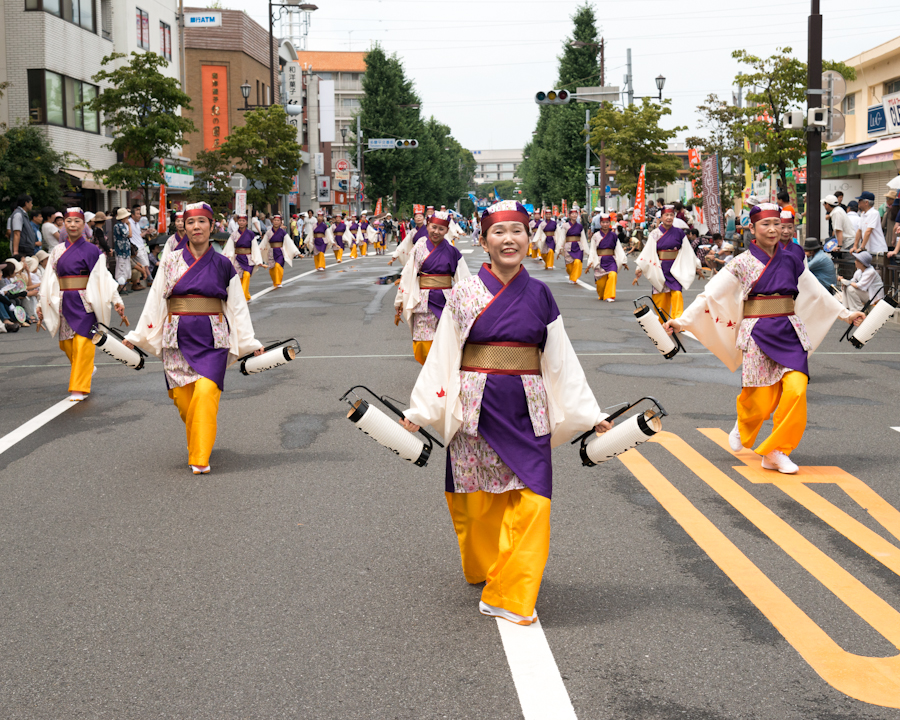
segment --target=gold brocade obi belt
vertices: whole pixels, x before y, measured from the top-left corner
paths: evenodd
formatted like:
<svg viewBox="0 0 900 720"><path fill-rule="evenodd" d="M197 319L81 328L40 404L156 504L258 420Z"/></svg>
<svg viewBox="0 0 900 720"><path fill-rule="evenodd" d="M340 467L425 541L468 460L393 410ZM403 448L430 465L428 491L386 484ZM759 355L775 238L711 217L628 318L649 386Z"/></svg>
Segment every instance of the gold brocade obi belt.
<svg viewBox="0 0 900 720"><path fill-rule="evenodd" d="M279 242L271 242L269 243L269 247L274 248L282 248L284 243L281 241Z"/></svg>
<svg viewBox="0 0 900 720"><path fill-rule="evenodd" d="M187 295L183 296L171 296L167 300L168 315L203 315L207 316L216 315L221 315L223 312L223 301L218 298L209 297L198 295Z"/></svg>
<svg viewBox="0 0 900 720"><path fill-rule="evenodd" d="M252 248L235 247L235 253L238 255L250 255L252 252Z"/></svg>
<svg viewBox="0 0 900 720"><path fill-rule="evenodd" d="M452 275L422 274L418 276L419 289L452 289Z"/></svg>
<svg viewBox="0 0 900 720"><path fill-rule="evenodd" d="M597 253L600 256L612 256L616 253L614 249L599 249Z"/></svg>
<svg viewBox="0 0 900 720"><path fill-rule="evenodd" d="M490 374L511 375L540 375L541 352L539 346L519 343L477 343L469 342L464 345L460 370Z"/></svg>
<svg viewBox="0 0 900 720"><path fill-rule="evenodd" d="M662 250L658 251L658 256L661 261L666 261L678 259L677 258L679 250L675 249L673 250Z"/></svg>
<svg viewBox="0 0 900 720"><path fill-rule="evenodd" d="M85 290L88 284L89 276L85 275L78 275L74 276L58 276L61 291L72 291Z"/></svg>
<svg viewBox="0 0 900 720"><path fill-rule="evenodd" d="M795 304L793 296L775 295L757 295L753 296L749 296L743 305L744 318L757 318L787 316L795 313Z"/></svg>
<svg viewBox="0 0 900 720"><path fill-rule="evenodd" d="M317 238L323 238L325 237L325 233L314 233L314 237Z"/></svg>

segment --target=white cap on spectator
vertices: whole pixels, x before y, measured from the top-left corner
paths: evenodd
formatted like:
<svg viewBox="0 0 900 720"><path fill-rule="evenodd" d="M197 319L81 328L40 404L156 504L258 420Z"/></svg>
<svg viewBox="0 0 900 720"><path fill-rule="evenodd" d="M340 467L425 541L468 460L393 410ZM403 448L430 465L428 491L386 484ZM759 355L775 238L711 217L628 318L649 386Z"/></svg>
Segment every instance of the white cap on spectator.
<svg viewBox="0 0 900 720"><path fill-rule="evenodd" d="M837 207L840 203L835 195L831 194L824 197L821 201L824 205L825 204L831 205Z"/></svg>

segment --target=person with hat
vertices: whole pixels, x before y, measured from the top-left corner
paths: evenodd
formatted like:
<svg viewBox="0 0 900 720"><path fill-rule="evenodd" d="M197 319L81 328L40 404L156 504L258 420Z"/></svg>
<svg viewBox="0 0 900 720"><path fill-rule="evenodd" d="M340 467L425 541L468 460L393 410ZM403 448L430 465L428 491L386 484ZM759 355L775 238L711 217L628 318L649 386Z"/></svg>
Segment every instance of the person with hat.
<svg viewBox="0 0 900 720"><path fill-rule="evenodd" d="M325 272L326 267L325 254L328 247L334 244L333 232L326 221L324 211L320 209L317 214L317 224L311 227L311 230L307 236L306 241L307 248L313 253L315 269L318 272Z"/></svg>
<svg viewBox="0 0 900 720"><path fill-rule="evenodd" d="M859 228L856 233L854 244L851 250L851 255L863 250L873 255L887 252L887 246L882 228L880 215L874 205L875 198L873 193L865 191L857 198L860 216Z"/></svg>
<svg viewBox="0 0 900 720"><path fill-rule="evenodd" d="M807 260L807 266L811 272L827 291L838 283L833 260L830 255L824 251L822 244L817 238L812 237L808 237L805 241L803 249Z"/></svg>
<svg viewBox="0 0 900 720"><path fill-rule="evenodd" d="M359 229L359 238L360 254L364 257L368 255L368 245L372 243L373 247L377 242L377 232L374 227L368 222L368 218L366 212L361 214Z"/></svg>
<svg viewBox="0 0 900 720"><path fill-rule="evenodd" d="M116 221L113 226L113 251L115 258L115 264L114 277L118 284L118 290L121 295L126 295L132 292L127 285L132 275L132 265L131 258L132 252L131 231L127 221L131 214L127 208L122 207L116 211Z"/></svg>
<svg viewBox="0 0 900 720"><path fill-rule="evenodd" d="M189 466L194 475L210 473L210 458L217 432L217 416L227 366L247 354L261 355L264 351L262 344L256 340L241 278L234 262L215 251L210 242L214 219L212 208L204 202L186 206L184 214L188 242L182 250L172 252L162 261L159 273L160 281L154 283L136 327L124 339L128 347L137 346L162 359L168 395L173 401L185 426Z"/></svg>
<svg viewBox="0 0 900 720"><path fill-rule="evenodd" d="M67 240L55 247L51 253L41 281L40 302L37 312L39 325L44 324L51 335L58 334L59 344L71 363L69 386L69 401L80 401L86 399L91 391L91 384L94 367L95 346L92 341L94 327L98 322L108 326L110 321L110 306L114 307L124 323L128 323L115 281L108 271L105 257L99 248L87 242L84 232L84 213L80 208L72 207L66 210L65 221Z"/></svg>
<svg viewBox="0 0 900 720"><path fill-rule="evenodd" d="M348 244L348 226L346 222L346 213L342 212L339 220L332 229L334 254L337 263L342 263L342 256Z"/></svg>
<svg viewBox="0 0 900 720"><path fill-rule="evenodd" d="M347 229L347 233L349 233L350 258L357 258L359 253L358 241L359 227L356 214L350 216L351 221Z"/></svg>
<svg viewBox="0 0 900 720"><path fill-rule="evenodd" d="M573 205L569 212L567 220L558 225L556 232L556 240L566 265L566 270L570 284L576 284L582 273L584 258L587 251L587 242L583 226L580 220L580 210L577 205Z"/></svg>
<svg viewBox="0 0 900 720"><path fill-rule="evenodd" d="M187 236L185 228L183 211L176 211L174 223L175 227L175 232L167 239L162 251L160 261L164 261L167 256L172 252L182 251L187 243Z"/></svg>
<svg viewBox="0 0 900 720"><path fill-rule="evenodd" d="M884 296L884 287L883 282L879 274L872 264L872 255L866 251L851 254L855 262L856 271L850 281L838 275L838 279L844 287L843 300L845 307L852 311L861 311L868 302L876 300Z"/></svg>
<svg viewBox="0 0 900 720"><path fill-rule="evenodd" d="M558 226L556 219L551 213L538 227L534 237L534 241L538 248L540 259L544 261L544 270L554 270L555 254L557 246L556 241L556 233Z"/></svg>
<svg viewBox="0 0 900 720"><path fill-rule="evenodd" d="M616 231L612 229L610 215L606 213L600 213L599 230L593 234L590 243L590 252L588 260L588 270L593 269L596 287L599 301L615 302L617 276L622 268L628 269L626 254Z"/></svg>
<svg viewBox="0 0 900 720"><path fill-rule="evenodd" d="M832 236L836 239L838 248L845 250L852 248L852 244L855 240L856 228L848 216L846 211L841 205L836 195L827 195L822 201L827 213L827 217L832 229Z"/></svg>
<svg viewBox="0 0 900 720"><path fill-rule="evenodd" d="M656 307L663 311L673 318L679 317L683 310L683 292L689 289L701 266L699 260L690 245L684 228L676 226L676 213L674 205L668 204L663 207L660 226L651 232L644 247L636 262L637 266L633 286L644 274L648 277L652 290L652 299Z"/></svg>
<svg viewBox="0 0 900 720"><path fill-rule="evenodd" d="M272 227L268 229L260 245L260 256L266 258L266 264L269 269L269 273L273 283L273 287L278 288L282 287L285 263L292 267L292 260L299 252L290 237L283 225L283 217L279 214L273 214L272 219Z"/></svg>
<svg viewBox="0 0 900 720"><path fill-rule="evenodd" d="M388 264L393 265L394 261L398 261L401 267L405 267L416 243L422 239L428 237L428 232L425 220L424 207L421 205L413 205L414 212L413 217L414 227L408 231L403 239L392 254L392 258Z"/></svg>
<svg viewBox="0 0 900 720"><path fill-rule="evenodd" d="M807 420L808 357L823 339L837 317L857 326L865 318L862 313L849 311L823 287L795 253L788 252L781 241L781 210L776 204L765 203L753 207L750 212L752 240L747 251L733 260L708 282L704 290L680 317L665 322L666 332L689 331L733 372L742 365L742 390L736 401L737 421L729 436L729 444L734 453L753 446L764 422L774 413L772 432L754 450L762 459L762 468L788 474L795 474L799 468L789 457L802 438Z"/></svg>
<svg viewBox="0 0 900 720"><path fill-rule="evenodd" d="M403 269L394 303L395 309L395 326L403 319L412 331L414 357L419 363L424 365L434 338L435 331L442 315L451 288L471 275L459 250L450 244L446 239L450 224L449 212L437 211L428 217L427 236L416 242L411 257Z"/></svg>
<svg viewBox="0 0 900 720"><path fill-rule="evenodd" d="M248 227L248 217L246 213L236 214L238 227L230 236L221 253L231 261L240 278L246 300L249 301L251 297L249 290L250 279L256 268L264 265L255 234Z"/></svg>
<svg viewBox="0 0 900 720"><path fill-rule="evenodd" d="M523 264L529 244L529 213L519 202L502 200L483 212L481 245L490 257L475 276L464 279L451 290L429 357L415 384L402 426L413 432L430 424L448 441L445 495L458 542L464 578L469 584L483 584L478 612L522 626L536 621L535 605L549 551L551 498L553 481L551 448L569 442L574 435L593 429L603 433L612 426L596 401L563 325L562 316L547 285L530 277Z"/></svg>

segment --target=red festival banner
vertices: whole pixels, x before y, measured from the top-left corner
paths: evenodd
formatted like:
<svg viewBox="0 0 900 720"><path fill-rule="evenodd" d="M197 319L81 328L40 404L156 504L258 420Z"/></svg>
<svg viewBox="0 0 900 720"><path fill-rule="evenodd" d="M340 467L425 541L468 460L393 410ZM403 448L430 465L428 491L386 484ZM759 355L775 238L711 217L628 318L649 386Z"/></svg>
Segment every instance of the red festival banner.
<svg viewBox="0 0 900 720"><path fill-rule="evenodd" d="M552 216L554 217L558 217L559 215L559 208L557 205L553 205L552 208Z"/></svg>
<svg viewBox="0 0 900 720"><path fill-rule="evenodd" d="M568 216L567 207L567 202L564 198L564 200L562 200L562 214L563 218Z"/></svg>
<svg viewBox="0 0 900 720"><path fill-rule="evenodd" d="M699 168L701 164L700 159L700 154L698 150L694 148L690 148L688 151L689 166L693 169ZM696 191L695 180L691 179L691 186L692 198L697 197ZM703 210L701 206L699 209L699 218L701 222L704 222L703 217Z"/></svg>
<svg viewBox="0 0 900 720"><path fill-rule="evenodd" d="M382 210L382 199L380 196L376 202L375 213L376 216L381 214Z"/></svg>
<svg viewBox="0 0 900 720"><path fill-rule="evenodd" d="M208 150L218 149L228 136L230 126L228 120L229 115L227 100L227 77L228 67L224 65L201 65L201 72L202 116L203 149Z"/></svg>
<svg viewBox="0 0 900 720"><path fill-rule="evenodd" d="M637 186L633 217L633 222L640 223L646 221L645 210L646 201L645 194L645 171L646 165L642 165L639 175Z"/></svg>

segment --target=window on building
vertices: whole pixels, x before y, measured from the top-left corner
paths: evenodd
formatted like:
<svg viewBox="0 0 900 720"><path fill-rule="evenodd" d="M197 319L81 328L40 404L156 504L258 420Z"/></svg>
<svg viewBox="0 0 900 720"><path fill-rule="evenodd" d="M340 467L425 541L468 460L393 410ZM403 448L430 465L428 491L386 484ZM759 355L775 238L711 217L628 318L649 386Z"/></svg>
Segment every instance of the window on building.
<svg viewBox="0 0 900 720"><path fill-rule="evenodd" d="M503 180L509 180L513 179L514 175L514 173L510 171L511 172L501 172L500 175L500 179Z"/></svg>
<svg viewBox="0 0 900 720"><path fill-rule="evenodd" d="M513 171L515 168L515 164L513 163L501 163L499 169L502 171Z"/></svg>
<svg viewBox="0 0 900 720"><path fill-rule="evenodd" d="M895 78L895 79L885 82L884 85L883 95L888 95L900 92L900 78Z"/></svg>
<svg viewBox="0 0 900 720"><path fill-rule="evenodd" d="M91 32L96 32L94 16L94 0L25 0L25 10L30 11L44 11L73 23Z"/></svg>
<svg viewBox="0 0 900 720"><path fill-rule="evenodd" d="M97 93L97 87L79 80L41 69L28 70L29 115L31 124L46 124L66 127L99 134L100 126L98 113L78 106L94 99Z"/></svg>
<svg viewBox="0 0 900 720"><path fill-rule="evenodd" d="M495 172L491 173L487 173L484 175L484 179L489 181L490 180L498 180L498 174Z"/></svg>
<svg viewBox="0 0 900 720"><path fill-rule="evenodd" d="M482 167L484 171L486 171L491 172L491 171L495 172L499 169L497 164L484 164Z"/></svg>
<svg viewBox="0 0 900 720"><path fill-rule="evenodd" d="M315 72L316 76L321 80L332 80L334 75L330 72Z"/></svg>
<svg viewBox="0 0 900 720"><path fill-rule="evenodd" d="M351 115L360 108L360 100L357 98L350 98L344 97L340 99L340 107L344 116Z"/></svg>
<svg viewBox="0 0 900 720"><path fill-rule="evenodd" d="M138 46L143 49L149 50L150 46L149 29L149 16L146 11L136 8L136 37Z"/></svg>
<svg viewBox="0 0 900 720"><path fill-rule="evenodd" d="M161 53L167 60L171 61L172 57L171 26L161 21L160 24L160 47Z"/></svg>
<svg viewBox="0 0 900 720"><path fill-rule="evenodd" d="M842 103L842 111L844 115L855 115L855 103L856 94L854 93L846 96Z"/></svg>

